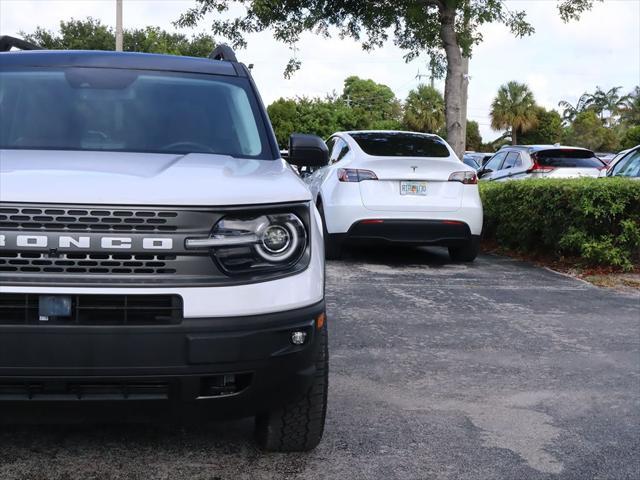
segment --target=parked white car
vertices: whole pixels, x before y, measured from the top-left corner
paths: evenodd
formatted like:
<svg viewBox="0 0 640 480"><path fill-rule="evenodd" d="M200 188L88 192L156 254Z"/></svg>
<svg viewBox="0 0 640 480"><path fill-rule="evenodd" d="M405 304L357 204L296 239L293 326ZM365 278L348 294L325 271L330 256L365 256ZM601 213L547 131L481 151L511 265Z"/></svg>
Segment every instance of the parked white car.
<svg viewBox="0 0 640 480"><path fill-rule="evenodd" d="M430 245L448 246L451 258L455 261L473 261L477 255L483 219L483 211L478 189L476 171L461 162L447 143L437 135L395 131L355 131L335 133L327 142L330 152L329 164L304 177L323 218L326 258L339 258L344 242L379 242L391 244Z"/></svg>
<svg viewBox="0 0 640 480"><path fill-rule="evenodd" d="M531 178L567 178L590 177L596 178L600 176L602 170L606 168L606 164L596 156L594 152L582 148L553 145L535 145L533 146L510 146L501 148L484 166L478 173L481 180L500 181Z"/></svg>
<svg viewBox="0 0 640 480"><path fill-rule="evenodd" d="M640 179L640 145L623 152L614 159L616 163L611 163L606 176L613 177L619 176L636 179Z"/></svg>
<svg viewBox="0 0 640 480"><path fill-rule="evenodd" d="M608 165L606 169L601 172L601 177L615 176L622 166L621 162L632 150L636 150L640 148L640 144L638 146L628 149L620 151L612 160Z"/></svg>

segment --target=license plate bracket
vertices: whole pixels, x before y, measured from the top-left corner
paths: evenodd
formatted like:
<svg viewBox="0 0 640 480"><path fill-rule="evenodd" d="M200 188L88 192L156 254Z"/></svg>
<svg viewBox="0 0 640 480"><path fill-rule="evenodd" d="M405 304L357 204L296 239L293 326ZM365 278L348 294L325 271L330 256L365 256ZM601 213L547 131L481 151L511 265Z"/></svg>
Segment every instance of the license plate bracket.
<svg viewBox="0 0 640 480"><path fill-rule="evenodd" d="M39 321L48 321L52 317L70 317L72 314L72 296L54 295L39 295Z"/></svg>

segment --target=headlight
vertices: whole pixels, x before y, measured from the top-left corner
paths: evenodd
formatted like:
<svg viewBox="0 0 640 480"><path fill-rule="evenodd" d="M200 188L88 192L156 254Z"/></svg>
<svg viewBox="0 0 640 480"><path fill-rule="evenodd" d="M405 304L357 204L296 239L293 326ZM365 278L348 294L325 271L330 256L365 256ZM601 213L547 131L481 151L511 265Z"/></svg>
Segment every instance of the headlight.
<svg viewBox="0 0 640 480"><path fill-rule="evenodd" d="M305 225L295 213L277 213L252 216L229 215L222 218L214 227L209 238L203 239L187 239L186 248L211 248L212 255L224 272L231 275L242 274L249 274L253 272L272 272L290 269L299 262L307 250L308 237Z"/></svg>

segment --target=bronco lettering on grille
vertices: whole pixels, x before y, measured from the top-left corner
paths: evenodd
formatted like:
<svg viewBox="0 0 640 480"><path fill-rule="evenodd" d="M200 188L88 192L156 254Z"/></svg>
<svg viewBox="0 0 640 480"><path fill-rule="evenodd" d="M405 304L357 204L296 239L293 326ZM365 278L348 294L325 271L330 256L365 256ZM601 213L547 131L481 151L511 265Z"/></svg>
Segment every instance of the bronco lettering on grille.
<svg viewBox="0 0 640 480"><path fill-rule="evenodd" d="M92 249L96 250L105 249L131 249L135 239L131 237L97 236L76 236L62 235L57 237L53 237L45 235L21 235L0 235L0 247L13 248L28 248L41 249L45 248L56 249ZM173 238L149 237L138 240L142 250L169 250L173 249Z"/></svg>

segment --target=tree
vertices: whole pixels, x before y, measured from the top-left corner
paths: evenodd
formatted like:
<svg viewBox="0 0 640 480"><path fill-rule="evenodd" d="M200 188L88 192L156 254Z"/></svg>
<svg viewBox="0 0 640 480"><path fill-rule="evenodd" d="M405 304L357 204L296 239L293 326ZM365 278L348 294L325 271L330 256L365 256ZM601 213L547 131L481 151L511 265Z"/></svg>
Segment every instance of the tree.
<svg viewBox="0 0 640 480"><path fill-rule="evenodd" d="M358 120L354 110L345 104L340 97L334 96L323 99L315 98L299 97L295 99L285 99L281 98L272 103L267 110L280 148L287 149L289 138L292 133L311 133L326 138L337 131L355 129Z"/></svg>
<svg viewBox="0 0 640 480"><path fill-rule="evenodd" d="M535 31L526 20L526 12L507 9L502 0L272 0L195 0L198 4L185 12L176 23L182 27L192 27L202 21L208 14L212 14L211 24L213 33L225 36L236 46L246 46L245 34L272 29L275 39L294 45L304 31L313 31L328 37L337 30L339 35L361 41L364 49L369 50L384 45L392 31L396 45L407 52L404 58L409 61L423 54L429 55L432 72L441 76L446 72L445 89L445 112L448 141L459 156L463 154L465 141L467 88L468 84L468 63L473 47L483 40L479 30L482 25L495 22L504 24L517 36L529 35ZM563 21L578 19L583 12L591 8L595 0L558 0L558 10ZM291 59L284 74L290 74L300 67L300 61ZM232 8L240 15L225 16L220 14Z"/></svg>
<svg viewBox="0 0 640 480"><path fill-rule="evenodd" d="M562 119L568 124L572 123L578 114L582 112L587 109L588 105L589 97L589 93L584 93L578 100L575 106L569 102L565 100L560 101L557 105L563 109Z"/></svg>
<svg viewBox="0 0 640 480"><path fill-rule="evenodd" d="M433 87L425 85L419 85L417 88L410 91L404 106L404 125L410 130L428 133L441 133L445 126L445 106L443 96L438 90Z"/></svg>
<svg viewBox="0 0 640 480"><path fill-rule="evenodd" d="M558 112L554 110L548 111L543 107L537 106L534 110L536 117L536 126L525 133L519 134L519 142L524 145L545 144L553 144L561 142L564 131L562 123L562 118Z"/></svg>
<svg viewBox="0 0 640 480"><path fill-rule="evenodd" d="M640 126L640 86L636 86L633 91L626 96L620 108L621 118L623 123L633 126Z"/></svg>
<svg viewBox="0 0 640 480"><path fill-rule="evenodd" d="M611 129L604 126L602 121L594 110L588 109L578 114L572 124L566 131L563 142L567 144L587 148L594 151L617 151L618 147L618 141L615 132Z"/></svg>
<svg viewBox="0 0 640 480"><path fill-rule="evenodd" d="M636 125L629 128L625 131L621 139L620 146L621 149L627 149L632 148L640 144L640 125Z"/></svg>
<svg viewBox="0 0 640 480"><path fill-rule="evenodd" d="M533 94L526 84L522 84L514 81L511 81L506 84L501 86L496 97L492 102L490 115L491 119L491 125L495 130L506 129L510 129L512 142L513 146L517 144L517 136L520 132L524 133L530 130L537 125L537 119L535 109L536 106Z"/></svg>
<svg viewBox="0 0 640 480"><path fill-rule="evenodd" d="M624 104L627 98L619 95L619 91L623 88L619 86L620 87L614 87L606 91L602 90L600 87L596 87L596 91L592 94L585 94L586 98L585 104L587 108L594 110L599 116L602 121L606 120L606 122L610 127L613 123L613 118L618 115L620 109Z"/></svg>
<svg viewBox="0 0 640 480"><path fill-rule="evenodd" d="M393 129L400 126L401 106L394 93L388 86L377 83L369 79L362 79L356 76L351 76L345 79L343 93L341 97L347 106L351 107L356 118L356 129Z"/></svg>
<svg viewBox="0 0 640 480"><path fill-rule="evenodd" d="M479 126L478 122L469 120L467 121L466 138L466 149L473 151L482 151L483 147L482 138L479 130Z"/></svg>
<svg viewBox="0 0 640 480"><path fill-rule="evenodd" d="M55 33L39 27L32 33L20 33L24 38L47 49L104 50L115 50L115 34L112 28L102 24L99 20L89 17L84 20L60 21L59 32ZM165 53L203 57L207 57L216 45L211 36L203 34L195 35L189 38L182 34L170 33L163 30L158 27L147 27L143 29L124 29L124 51L132 51L154 53Z"/></svg>

